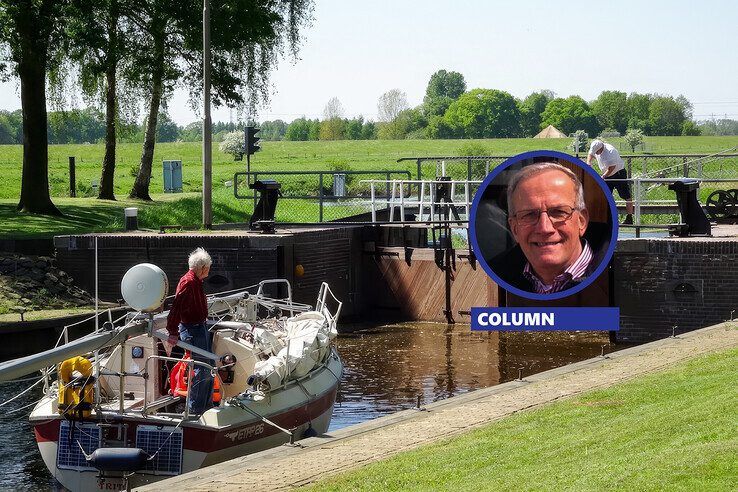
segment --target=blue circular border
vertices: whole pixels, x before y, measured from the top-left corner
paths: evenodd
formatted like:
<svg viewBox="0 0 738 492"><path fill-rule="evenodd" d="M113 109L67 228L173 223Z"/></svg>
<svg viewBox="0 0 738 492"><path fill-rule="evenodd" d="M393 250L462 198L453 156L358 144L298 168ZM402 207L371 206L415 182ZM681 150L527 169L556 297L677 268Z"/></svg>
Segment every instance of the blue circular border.
<svg viewBox="0 0 738 492"><path fill-rule="evenodd" d="M580 159L562 152L543 150L541 151L532 151L519 154L505 161L488 174L477 190L472 203L469 220L469 234L472 248L482 268L495 282L506 290L521 297L533 300L556 300L576 294L592 284L602 273L607 267L614 253L618 236L618 217L616 205L612 194L604 181L597 172ZM521 290L509 284L495 274L481 254L481 250L478 243L476 233L476 216L478 207L485 190L502 171L521 161L539 157L548 157L562 159L580 166L593 177L603 191L608 201L612 220L612 230L609 247L604 257L592 275L575 287L559 292L548 294L539 294Z"/></svg>

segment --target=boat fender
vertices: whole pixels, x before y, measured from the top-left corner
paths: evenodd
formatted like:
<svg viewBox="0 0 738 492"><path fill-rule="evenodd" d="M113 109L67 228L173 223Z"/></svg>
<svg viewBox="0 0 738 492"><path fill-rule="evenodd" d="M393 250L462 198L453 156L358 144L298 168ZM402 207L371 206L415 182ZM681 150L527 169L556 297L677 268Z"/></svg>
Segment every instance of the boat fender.
<svg viewBox="0 0 738 492"><path fill-rule="evenodd" d="M309 423L309 425L307 429L303 432L303 436L301 437L305 438L316 437L318 434L316 430L312 427L312 423Z"/></svg>
<svg viewBox="0 0 738 492"><path fill-rule="evenodd" d="M141 469L145 467L148 457L147 453L143 449L137 448L97 448L86 460L97 469L101 471L112 471L133 472Z"/></svg>

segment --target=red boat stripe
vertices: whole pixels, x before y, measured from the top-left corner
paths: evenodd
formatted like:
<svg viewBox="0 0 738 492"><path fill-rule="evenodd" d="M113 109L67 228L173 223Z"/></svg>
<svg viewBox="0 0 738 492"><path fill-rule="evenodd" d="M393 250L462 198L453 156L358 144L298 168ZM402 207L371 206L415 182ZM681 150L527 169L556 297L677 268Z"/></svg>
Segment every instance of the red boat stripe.
<svg viewBox="0 0 738 492"><path fill-rule="evenodd" d="M201 427L192 427L185 425L183 448L190 450L207 453L246 443L267 437L282 432L277 429L261 422L252 423L246 425L218 430ZM321 397L306 405L294 408L280 414L268 417L271 421L285 428L292 428L309 421L311 415L314 419L321 415L333 405L336 396L337 386ZM37 442L58 442L59 438L60 426L62 418L32 423ZM147 422L137 421L129 421L129 435L135 435L137 425L151 425Z"/></svg>

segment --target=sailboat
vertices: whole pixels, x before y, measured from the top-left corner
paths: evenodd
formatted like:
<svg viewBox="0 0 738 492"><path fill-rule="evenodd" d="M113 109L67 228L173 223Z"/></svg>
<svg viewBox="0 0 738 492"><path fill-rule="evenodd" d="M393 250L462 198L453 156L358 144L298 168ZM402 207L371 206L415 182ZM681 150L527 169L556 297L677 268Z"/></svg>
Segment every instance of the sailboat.
<svg viewBox="0 0 738 492"><path fill-rule="evenodd" d="M315 306L293 302L288 280L268 280L246 289L209 296L208 326L212 336L212 353L179 341L180 348L216 361L214 366L187 357L179 358L165 353L167 311L160 311L169 288L165 273L155 265L145 263L132 267L122 279L122 294L133 310L119 320L106 322L94 333L42 353L0 364L0 380L12 380L40 369L46 391L29 416L43 461L53 476L68 490L125 490L244 455L327 432L344 366L331 341L338 335L336 326L341 306L325 282L320 288ZM199 415L188 414L189 391L181 391L171 371L179 364L181 378L198 365L210 371L216 381L218 404Z"/></svg>

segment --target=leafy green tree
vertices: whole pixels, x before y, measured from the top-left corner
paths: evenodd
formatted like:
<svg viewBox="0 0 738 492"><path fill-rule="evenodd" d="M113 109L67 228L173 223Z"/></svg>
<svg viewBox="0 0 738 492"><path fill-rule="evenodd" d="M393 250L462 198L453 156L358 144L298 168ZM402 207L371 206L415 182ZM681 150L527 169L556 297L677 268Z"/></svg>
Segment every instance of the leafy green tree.
<svg viewBox="0 0 738 492"><path fill-rule="evenodd" d="M341 140L345 138L345 121L343 117L344 113L343 107L339 99L334 97L329 100L324 109L324 118L320 125L319 140Z"/></svg>
<svg viewBox="0 0 738 492"><path fill-rule="evenodd" d="M454 137L454 130L443 116L434 115L429 117L428 125L426 128L426 137L432 139L449 139Z"/></svg>
<svg viewBox="0 0 738 492"><path fill-rule="evenodd" d="M670 96L655 96L649 107L649 125L652 135L663 135L668 136L681 135L684 122L686 119L683 106Z"/></svg>
<svg viewBox="0 0 738 492"><path fill-rule="evenodd" d="M82 110L76 109L69 111L63 111L49 112L47 116L48 120L48 140L50 144L95 143L103 139L105 135L105 121L103 116L99 111L94 108L87 108Z"/></svg>
<svg viewBox="0 0 738 492"><path fill-rule="evenodd" d="M285 133L285 140L292 141L305 141L309 140L310 127L310 123L305 117L294 119L288 126Z"/></svg>
<svg viewBox="0 0 738 492"><path fill-rule="evenodd" d="M267 100L269 91L268 78L286 45L294 56L297 52L300 39L300 30L311 18L312 0L288 0L280 2L263 2L255 0L224 0L211 3L211 68L212 100L214 105L241 105L247 103L242 94L248 93L248 104L253 108L259 100ZM126 67L127 78L150 94L147 124L138 174L130 194L132 198L150 200L149 187L155 142L155 131L160 105L171 93L176 83L180 83L189 89L191 100L198 100L202 90L202 3L177 0L138 0L135 23L140 32L128 40L137 54Z"/></svg>
<svg viewBox="0 0 738 492"><path fill-rule="evenodd" d="M0 64L0 69L19 78L23 123L23 166L20 199L17 207L19 211L51 215L63 215L50 199L48 172L48 131L46 85L46 77L64 38L63 18L69 5L69 0L0 0L0 44L9 56L9 63Z"/></svg>
<svg viewBox="0 0 738 492"><path fill-rule="evenodd" d="M312 141L316 141L320 140L321 123L319 119L315 119L311 120L308 120L308 140Z"/></svg>
<svg viewBox="0 0 738 492"><path fill-rule="evenodd" d="M22 144L23 140L22 127L23 123L21 110L17 110L12 112L8 111L0 111L0 144Z"/></svg>
<svg viewBox="0 0 738 492"><path fill-rule="evenodd" d="M434 115L442 116L453 101L466 91L466 83L462 74L454 71L440 70L431 75L423 102L423 111L427 117Z"/></svg>
<svg viewBox="0 0 738 492"><path fill-rule="evenodd" d="M114 180L116 145L117 140L116 131L119 102L119 61L130 56L136 56L128 48L131 44L126 42L136 32L132 29L131 15L137 7L136 0L71 0L66 26L68 43L66 47L68 57L79 67L78 73L83 91L88 97L99 98L104 101L105 111L105 154L103 160L98 198L102 199L115 200L114 191ZM134 95L124 90L123 94L132 99Z"/></svg>
<svg viewBox="0 0 738 492"><path fill-rule="evenodd" d="M701 135L700 129L693 120L684 120L682 127L682 135L687 136L697 136Z"/></svg>
<svg viewBox="0 0 738 492"><path fill-rule="evenodd" d="M738 120L726 119L711 119L713 120L703 121L697 124L700 131L701 135L716 136L722 136L726 135L730 136L734 135L738 135Z"/></svg>
<svg viewBox="0 0 738 492"><path fill-rule="evenodd" d="M627 101L627 96L625 92L615 91L603 91L591 105L592 112L594 113L601 127L610 129L614 129L620 133L624 133L628 126Z"/></svg>
<svg viewBox="0 0 738 492"><path fill-rule="evenodd" d="M202 122L193 122L184 126L181 130L179 136L179 140L186 142L196 142L202 140Z"/></svg>
<svg viewBox="0 0 738 492"><path fill-rule="evenodd" d="M161 111L158 118L156 133L156 140L159 142L174 142L178 140L180 127L171 119L166 111Z"/></svg>
<svg viewBox="0 0 738 492"><path fill-rule="evenodd" d="M520 111L514 97L508 93L503 91L486 89L475 89L462 95L450 105L444 116L444 118L456 137L467 138L493 138L516 137L521 135L520 118Z"/></svg>
<svg viewBox="0 0 738 492"><path fill-rule="evenodd" d="M367 121L363 124L361 133L363 140L373 140L377 138L377 134L376 125L373 121Z"/></svg>
<svg viewBox="0 0 738 492"><path fill-rule="evenodd" d="M533 93L527 96L519 105L521 116L522 135L530 137L536 135L541 129L541 115L545 109L549 101L553 99L555 95L552 91L546 90Z"/></svg>
<svg viewBox="0 0 738 492"><path fill-rule="evenodd" d="M639 94L634 92L628 95L626 102L627 128L632 129L641 129L646 134L650 134L651 129L649 122L649 109L653 96L650 94Z"/></svg>
<svg viewBox="0 0 738 492"><path fill-rule="evenodd" d="M346 138L350 140L362 140L362 130L364 122L363 117L359 116L360 117L347 120L345 129Z"/></svg>
<svg viewBox="0 0 738 492"><path fill-rule="evenodd" d="M261 139L265 141L279 141L283 139L288 125L280 119L272 121L266 121L260 124L259 125Z"/></svg>
<svg viewBox="0 0 738 492"><path fill-rule="evenodd" d="M571 134L578 130L583 130L590 135L596 135L600 132L600 127L594 114L587 103L580 96L571 96L567 98L555 98L548 103L542 115L542 119L541 126L553 125L565 134Z"/></svg>

